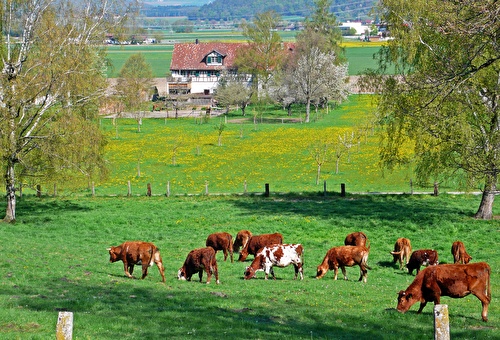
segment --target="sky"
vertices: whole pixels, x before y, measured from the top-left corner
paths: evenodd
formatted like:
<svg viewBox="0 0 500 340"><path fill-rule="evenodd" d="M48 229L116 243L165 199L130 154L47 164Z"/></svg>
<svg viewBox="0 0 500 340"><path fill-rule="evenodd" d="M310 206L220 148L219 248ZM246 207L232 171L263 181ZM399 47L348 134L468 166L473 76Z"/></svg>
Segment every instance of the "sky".
<svg viewBox="0 0 500 340"><path fill-rule="evenodd" d="M143 0L143 2L154 6L175 6L179 5L184 6L190 5L190 6L194 5L195 6L201 6L207 3L211 2L211 0L154 0L150 1L146 0Z"/></svg>

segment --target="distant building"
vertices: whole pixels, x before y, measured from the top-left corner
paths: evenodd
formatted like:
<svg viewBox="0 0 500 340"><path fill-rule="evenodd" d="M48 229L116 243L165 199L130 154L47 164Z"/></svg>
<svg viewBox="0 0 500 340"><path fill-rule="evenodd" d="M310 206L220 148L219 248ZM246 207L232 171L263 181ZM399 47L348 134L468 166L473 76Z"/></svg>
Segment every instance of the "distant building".
<svg viewBox="0 0 500 340"><path fill-rule="evenodd" d="M198 41L194 43L176 43L174 47L170 69L172 75L167 80L169 94L173 94L186 93L211 95L217 87L222 70L236 71L235 60L238 49L250 45L247 43L225 43L221 42L207 43L199 43ZM293 44L287 43L283 44L288 48L292 48Z"/></svg>

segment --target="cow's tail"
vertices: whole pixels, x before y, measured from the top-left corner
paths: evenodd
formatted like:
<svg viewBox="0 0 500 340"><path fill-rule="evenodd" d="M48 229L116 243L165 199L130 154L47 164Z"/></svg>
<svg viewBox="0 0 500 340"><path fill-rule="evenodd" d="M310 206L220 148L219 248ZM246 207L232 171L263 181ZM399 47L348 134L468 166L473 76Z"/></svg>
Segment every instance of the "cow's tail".
<svg viewBox="0 0 500 340"><path fill-rule="evenodd" d="M491 302L491 293L490 280L491 270L489 266L487 268L487 276L486 280L487 280L485 287L485 292L488 299L488 302Z"/></svg>

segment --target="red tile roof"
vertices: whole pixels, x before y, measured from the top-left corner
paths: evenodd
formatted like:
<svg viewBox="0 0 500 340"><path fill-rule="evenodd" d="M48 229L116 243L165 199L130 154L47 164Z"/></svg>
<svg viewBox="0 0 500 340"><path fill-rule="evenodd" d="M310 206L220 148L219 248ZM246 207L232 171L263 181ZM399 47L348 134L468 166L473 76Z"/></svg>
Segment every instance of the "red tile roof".
<svg viewBox="0 0 500 340"><path fill-rule="evenodd" d="M221 66L213 65L207 65L204 59L207 55L214 51L224 56L223 64L223 68L230 68L234 65L237 49L250 45L247 43L232 43L214 42L212 43L178 43L174 45L174 47L170 70L217 70L221 69ZM294 49L294 43L285 43L284 46L289 49Z"/></svg>
<svg viewBox="0 0 500 340"><path fill-rule="evenodd" d="M246 43L227 43L215 42L213 43L179 43L175 44L170 68L172 70L216 70L221 69L221 66L213 65L207 65L204 59L205 56L214 51L224 56L225 56L223 63L224 68L229 68L233 66L237 49L249 45Z"/></svg>

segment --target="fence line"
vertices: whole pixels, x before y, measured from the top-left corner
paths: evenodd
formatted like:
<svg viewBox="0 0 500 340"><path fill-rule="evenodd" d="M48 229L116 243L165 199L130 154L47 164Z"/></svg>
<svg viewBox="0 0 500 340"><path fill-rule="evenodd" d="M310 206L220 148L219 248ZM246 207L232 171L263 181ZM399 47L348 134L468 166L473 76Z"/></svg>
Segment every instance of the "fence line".
<svg viewBox="0 0 500 340"><path fill-rule="evenodd" d="M153 188L151 183L147 183L144 193L139 193L133 194L131 181L127 182L127 194L112 194L96 195L95 190L95 183L91 182L91 194L65 195L61 196L70 196L83 197L87 196L96 197L112 197L125 196L129 197L152 196L164 196L168 197L175 196L187 196L214 195L212 196L229 195L241 196L244 195L261 195L268 197L271 195L286 195L293 192L271 192L269 183L265 183L263 192L248 192L248 187L247 180L244 181L244 192L226 193L209 192L209 182L205 180L203 193L180 193L172 195L170 181L167 181L167 188L166 193L153 193ZM413 181L410 179L410 192L350 192L351 195L429 195L438 196L439 192L437 183L434 183L434 191L414 192ZM344 198L348 194L345 183L341 183L339 192L327 190L327 182L325 179L323 186L323 196L334 195L339 195ZM36 197L41 198L43 194L49 196L58 197L56 185L54 183L54 190L53 194L48 192L43 193L41 185L36 185ZM443 193L458 195L466 194L481 195L482 191L446 191ZM319 192L317 191L312 191L310 192L298 192L298 195ZM19 190L19 197L23 196L22 186Z"/></svg>

